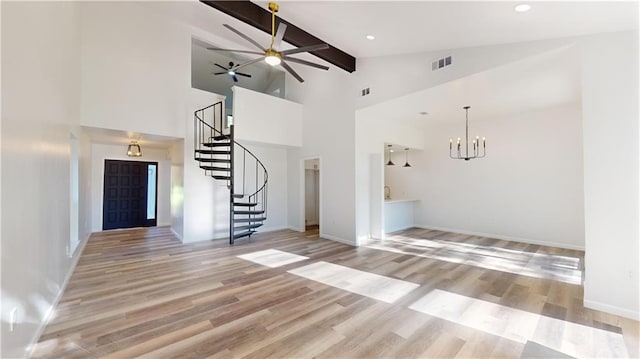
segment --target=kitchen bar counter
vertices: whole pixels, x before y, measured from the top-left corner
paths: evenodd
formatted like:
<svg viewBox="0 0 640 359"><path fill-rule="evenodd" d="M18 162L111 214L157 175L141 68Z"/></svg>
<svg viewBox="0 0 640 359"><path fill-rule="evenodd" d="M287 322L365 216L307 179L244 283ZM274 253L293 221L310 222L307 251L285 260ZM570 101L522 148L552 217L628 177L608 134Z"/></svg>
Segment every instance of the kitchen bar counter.
<svg viewBox="0 0 640 359"><path fill-rule="evenodd" d="M384 201L384 233L388 233L410 228L414 225L414 204L419 200L415 199L390 199Z"/></svg>

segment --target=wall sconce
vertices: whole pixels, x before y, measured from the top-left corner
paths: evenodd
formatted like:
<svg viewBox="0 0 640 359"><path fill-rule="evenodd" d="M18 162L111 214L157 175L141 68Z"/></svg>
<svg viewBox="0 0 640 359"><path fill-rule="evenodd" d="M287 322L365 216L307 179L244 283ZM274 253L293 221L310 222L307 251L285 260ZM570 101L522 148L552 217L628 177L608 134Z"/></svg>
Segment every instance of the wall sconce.
<svg viewBox="0 0 640 359"><path fill-rule="evenodd" d="M404 166L402 167L411 167L411 166L408 162L408 154L409 148L405 148L406 158L406 162Z"/></svg>
<svg viewBox="0 0 640 359"><path fill-rule="evenodd" d="M141 157L142 153L140 145L138 144L136 140L132 140L130 144L128 146L127 152L127 156L132 157Z"/></svg>
<svg viewBox="0 0 640 359"><path fill-rule="evenodd" d="M396 165L392 162L391 155L392 151L393 152L392 146L390 143L388 146L387 144L388 150L388 157L389 159L387 163L385 164L388 166L392 166Z"/></svg>

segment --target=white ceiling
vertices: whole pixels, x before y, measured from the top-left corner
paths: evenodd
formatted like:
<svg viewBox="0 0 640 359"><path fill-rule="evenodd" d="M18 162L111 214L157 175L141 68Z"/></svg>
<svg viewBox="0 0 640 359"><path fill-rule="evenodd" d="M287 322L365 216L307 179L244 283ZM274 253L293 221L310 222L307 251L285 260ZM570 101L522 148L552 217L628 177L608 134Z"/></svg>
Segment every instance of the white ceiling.
<svg viewBox="0 0 640 359"><path fill-rule="evenodd" d="M501 1L314 1L279 1L280 9L278 15L306 31L356 57L370 57L519 42L581 35L593 33L638 29L638 1L621 2L607 1L598 2L582 1L529 1L533 9L525 13L516 13L513 6L523 2ZM206 5L195 1L180 2L170 1L151 1L138 3L152 11L202 29L227 39L217 46L256 50L250 44L221 26L227 22L260 43L269 44L269 35ZM300 54L304 58L319 62L323 62L314 56ZM372 41L365 39L366 34L374 34L377 38ZM268 1L254 1L266 9Z"/></svg>
<svg viewBox="0 0 640 359"><path fill-rule="evenodd" d="M625 30L638 28L638 3L634 1L622 2L607 1L597 2L569 1L527 2L533 7L526 13L516 13L513 6L524 2L500 1L475 1L469 2L447 1L281 1L278 15L284 19L356 57L371 57L528 41ZM370 33L377 38L371 42L364 37ZM259 6L267 7L267 1L258 1Z"/></svg>
<svg viewBox="0 0 640 359"><path fill-rule="evenodd" d="M130 132L125 131L91 127L87 126L83 126L83 131L88 135L91 140L91 143L115 145L122 145L124 150L131 140L137 140L144 152L144 148L150 148L167 149L177 142L181 140L180 138Z"/></svg>
<svg viewBox="0 0 640 359"><path fill-rule="evenodd" d="M464 112L462 108L467 105L471 106L469 113L470 121L487 119L580 101L581 97L580 83L581 79L577 50L571 46L512 63L421 91L365 109L367 118L393 121L423 128L446 121L464 120ZM419 115L423 110L428 115Z"/></svg>

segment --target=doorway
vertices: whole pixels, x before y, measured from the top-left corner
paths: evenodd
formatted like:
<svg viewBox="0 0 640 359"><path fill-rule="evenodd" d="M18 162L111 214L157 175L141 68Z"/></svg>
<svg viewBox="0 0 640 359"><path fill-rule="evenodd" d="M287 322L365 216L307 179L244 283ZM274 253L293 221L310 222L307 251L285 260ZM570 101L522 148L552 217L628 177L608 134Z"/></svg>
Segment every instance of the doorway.
<svg viewBox="0 0 640 359"><path fill-rule="evenodd" d="M320 162L319 158L305 160L304 165L305 170L304 179L304 217L305 231L310 230L319 230L320 220Z"/></svg>
<svg viewBox="0 0 640 359"><path fill-rule="evenodd" d="M124 228L157 226L157 184L158 162L111 160L105 160L103 206L103 230Z"/></svg>

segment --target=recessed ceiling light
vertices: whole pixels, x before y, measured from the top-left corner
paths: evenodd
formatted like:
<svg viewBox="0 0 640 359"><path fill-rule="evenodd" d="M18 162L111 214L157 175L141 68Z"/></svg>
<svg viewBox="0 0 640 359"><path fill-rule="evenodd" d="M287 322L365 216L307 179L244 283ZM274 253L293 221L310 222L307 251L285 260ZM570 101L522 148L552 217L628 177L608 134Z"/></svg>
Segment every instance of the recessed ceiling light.
<svg viewBox="0 0 640 359"><path fill-rule="evenodd" d="M424 111L419 112L420 115L424 115L423 116L428 114L428 112Z"/></svg>
<svg viewBox="0 0 640 359"><path fill-rule="evenodd" d="M366 39L370 40L374 40L375 38L375 36L371 35L366 35Z"/></svg>
<svg viewBox="0 0 640 359"><path fill-rule="evenodd" d="M531 8L531 6L527 4L519 4L514 7L514 10L517 12L526 12L530 10Z"/></svg>

